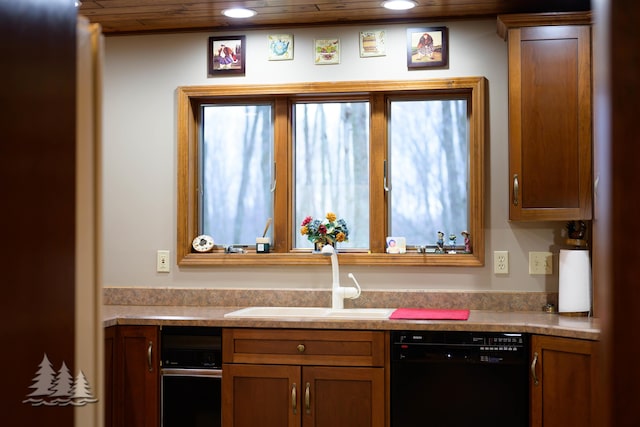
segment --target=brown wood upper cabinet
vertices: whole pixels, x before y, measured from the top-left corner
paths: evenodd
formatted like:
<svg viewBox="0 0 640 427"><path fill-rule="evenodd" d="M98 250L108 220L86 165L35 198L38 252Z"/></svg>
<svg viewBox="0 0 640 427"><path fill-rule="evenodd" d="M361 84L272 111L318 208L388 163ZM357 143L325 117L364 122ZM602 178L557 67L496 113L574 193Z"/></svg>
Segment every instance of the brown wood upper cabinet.
<svg viewBox="0 0 640 427"><path fill-rule="evenodd" d="M509 216L511 220L557 220L592 219L592 115L591 30L589 13L566 14L506 15L498 16L498 32L508 43L509 77L509 139L510 207Z"/></svg>

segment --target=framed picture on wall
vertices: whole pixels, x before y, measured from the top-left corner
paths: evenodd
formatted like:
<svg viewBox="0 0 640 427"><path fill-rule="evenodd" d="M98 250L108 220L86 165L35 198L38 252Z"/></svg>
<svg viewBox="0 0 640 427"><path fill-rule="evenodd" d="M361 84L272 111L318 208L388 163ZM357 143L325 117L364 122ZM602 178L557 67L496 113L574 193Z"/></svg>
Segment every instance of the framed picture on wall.
<svg viewBox="0 0 640 427"><path fill-rule="evenodd" d="M273 34L268 36L268 61L288 60L292 60L294 51L293 36L292 34Z"/></svg>
<svg viewBox="0 0 640 427"><path fill-rule="evenodd" d="M214 77L228 75L245 75L245 67L246 37L243 35L241 36L209 37L208 42L208 77Z"/></svg>
<svg viewBox="0 0 640 427"><path fill-rule="evenodd" d="M383 30L368 30L366 31L361 31L359 39L360 41L360 57L371 57L384 56L386 55L385 36L386 32Z"/></svg>
<svg viewBox="0 0 640 427"><path fill-rule="evenodd" d="M332 39L317 39L314 41L315 59L315 65L340 64L340 41L337 37Z"/></svg>
<svg viewBox="0 0 640 427"><path fill-rule="evenodd" d="M446 67L448 64L448 31L447 27L427 27L423 28L407 28L407 68L412 69L439 67Z"/></svg>

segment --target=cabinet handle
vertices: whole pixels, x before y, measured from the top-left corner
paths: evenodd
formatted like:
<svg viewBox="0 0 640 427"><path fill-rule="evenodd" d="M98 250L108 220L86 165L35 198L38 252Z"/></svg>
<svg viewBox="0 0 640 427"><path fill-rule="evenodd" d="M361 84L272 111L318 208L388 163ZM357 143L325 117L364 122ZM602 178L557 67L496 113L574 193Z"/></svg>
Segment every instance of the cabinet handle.
<svg viewBox="0 0 640 427"><path fill-rule="evenodd" d="M307 382L305 388L305 408L306 414L310 414L311 413L310 408L310 384L311 383Z"/></svg>
<svg viewBox="0 0 640 427"><path fill-rule="evenodd" d="M531 372L534 384L534 385L538 385L539 383L538 376L537 378L536 371L536 367L538 359L538 353L534 351L534 356L531 365Z"/></svg>
<svg viewBox="0 0 640 427"><path fill-rule="evenodd" d="M148 346L147 355L148 368L149 372L152 372L153 369L152 358L153 343L154 342L150 341Z"/></svg>
<svg viewBox="0 0 640 427"><path fill-rule="evenodd" d="M518 175L514 173L513 182L513 204L514 206L518 206L519 191L519 184Z"/></svg>
<svg viewBox="0 0 640 427"><path fill-rule="evenodd" d="M304 345L303 344L299 344L297 347L297 349L299 353L303 353L305 350L306 349Z"/></svg>
<svg viewBox="0 0 640 427"><path fill-rule="evenodd" d="M291 397L292 411L295 416L297 413L297 390L296 383L293 383L291 394Z"/></svg>

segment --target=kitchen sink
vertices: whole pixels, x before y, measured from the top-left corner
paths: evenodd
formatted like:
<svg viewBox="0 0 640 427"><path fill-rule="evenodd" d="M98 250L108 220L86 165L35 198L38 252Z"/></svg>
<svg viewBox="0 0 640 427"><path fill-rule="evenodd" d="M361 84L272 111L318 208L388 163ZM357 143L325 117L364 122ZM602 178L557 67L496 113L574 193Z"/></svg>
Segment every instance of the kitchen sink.
<svg viewBox="0 0 640 427"><path fill-rule="evenodd" d="M331 308L325 317L338 318L351 318L374 319L388 319L395 309L383 308L351 308L353 309L331 310Z"/></svg>
<svg viewBox="0 0 640 427"><path fill-rule="evenodd" d="M249 307L225 314L225 317L232 318L323 318L346 319L387 319L394 310L387 308L362 308L340 309L334 310L327 307Z"/></svg>

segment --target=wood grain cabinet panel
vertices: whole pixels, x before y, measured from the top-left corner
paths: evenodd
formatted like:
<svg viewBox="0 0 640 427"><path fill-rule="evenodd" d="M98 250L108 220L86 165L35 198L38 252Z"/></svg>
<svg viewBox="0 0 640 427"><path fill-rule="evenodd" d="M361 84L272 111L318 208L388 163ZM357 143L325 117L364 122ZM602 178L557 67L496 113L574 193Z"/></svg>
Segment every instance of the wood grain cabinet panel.
<svg viewBox="0 0 640 427"><path fill-rule="evenodd" d="M155 326L116 326L106 328L105 337L105 426L124 427L160 427L160 408L159 345L159 328Z"/></svg>
<svg viewBox="0 0 640 427"><path fill-rule="evenodd" d="M598 402L595 402L596 354L595 350L596 342L592 341L535 335L532 338L531 418L531 427L576 426L595 426L595 409Z"/></svg>
<svg viewBox="0 0 640 427"><path fill-rule="evenodd" d="M509 215L511 220L555 220L592 219L592 114L591 29L589 25L544 25L544 20L536 21L533 27L528 20L513 20L503 16L501 24L508 28L505 34L508 44L509 68L509 133L510 207Z"/></svg>
<svg viewBox="0 0 640 427"><path fill-rule="evenodd" d="M361 427L384 427L388 425L385 397L385 333L378 331L336 331L236 329L224 329L223 334L223 406L222 411L223 427L252 427L256 425L286 427L334 427L338 426Z"/></svg>

